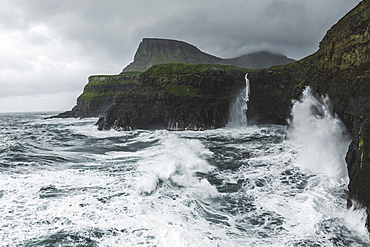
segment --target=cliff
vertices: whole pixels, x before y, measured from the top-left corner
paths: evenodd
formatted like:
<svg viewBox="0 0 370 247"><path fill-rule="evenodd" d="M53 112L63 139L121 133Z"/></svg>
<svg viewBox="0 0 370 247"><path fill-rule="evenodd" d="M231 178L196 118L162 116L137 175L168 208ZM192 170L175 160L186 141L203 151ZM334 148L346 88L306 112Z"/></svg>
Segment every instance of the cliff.
<svg viewBox="0 0 370 247"><path fill-rule="evenodd" d="M283 66L279 66L249 73L250 85L250 93L248 118L257 123L277 123L284 124L289 115L292 99L297 99L305 87L309 86L319 95L328 95L332 102L334 110L351 132L353 140L349 148L346 158L350 180L349 187L349 205L354 204L365 207L370 215L370 54L370 0L362 1L362 2L345 16L329 30L321 42L319 50L310 56L295 63ZM368 222L368 228L370 225L370 216Z"/></svg>
<svg viewBox="0 0 370 247"><path fill-rule="evenodd" d="M83 92L77 99L77 104L71 111L67 111L51 117L49 118L57 118L80 117L99 117L103 115L109 108L114 103L115 95L120 92L127 91L137 86L139 73L128 72L126 73L122 73L119 75L100 75L90 76L88 79L88 84L85 85Z"/></svg>
<svg viewBox="0 0 370 247"><path fill-rule="evenodd" d="M227 124L228 120L230 102L239 89L245 87L245 74L248 70L230 66L221 65L199 64L163 64L154 66L139 76L139 83L137 87L127 92L124 92L117 95L115 104L108 110L106 116L99 119L98 124L100 130L113 128L116 129L134 129L138 128L151 129L171 129L182 130L187 129L191 130L208 129L223 127Z"/></svg>
<svg viewBox="0 0 370 247"><path fill-rule="evenodd" d="M153 65L169 63L186 63L209 64L215 64L230 65L245 68L255 69L271 67L270 66L287 64L296 61L283 55L274 54L267 52L258 52L241 56L236 58L224 59L202 52L197 47L182 41L164 39L144 38L137 49L133 62L123 69L123 72L132 71L140 71L142 72L148 69Z"/></svg>
<svg viewBox="0 0 370 247"><path fill-rule="evenodd" d="M87 117L101 117L113 104L116 93L128 91L136 86L139 74L145 71L154 65L169 63L184 63L207 64L217 64L232 65L245 68L262 68L294 62L294 60L282 55L278 55L265 52L259 52L238 57L234 59L222 59L212 55L203 52L194 46L184 42L180 41L164 39L154 39L144 38L137 50L133 62L126 67L119 75L112 75L90 76L88 84L86 85L82 94L78 97L76 106L71 110L49 118Z"/></svg>

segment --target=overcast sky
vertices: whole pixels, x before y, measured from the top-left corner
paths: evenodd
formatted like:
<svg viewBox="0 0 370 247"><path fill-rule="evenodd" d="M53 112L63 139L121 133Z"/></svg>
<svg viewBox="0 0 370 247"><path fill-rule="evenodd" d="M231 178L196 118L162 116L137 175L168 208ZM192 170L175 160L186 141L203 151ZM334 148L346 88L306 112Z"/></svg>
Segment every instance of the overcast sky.
<svg viewBox="0 0 370 247"><path fill-rule="evenodd" d="M317 50L320 41L328 29L357 4L360 0L213 0L206 1L194 0L56 0L2 0L0 11L0 112L51 111L62 111L69 110L75 105L77 96L81 93L89 75L96 74L118 74L131 61L142 38L167 38L180 40L193 44L203 51L222 58L229 58L261 50L281 53L295 59L299 59L311 54Z"/></svg>

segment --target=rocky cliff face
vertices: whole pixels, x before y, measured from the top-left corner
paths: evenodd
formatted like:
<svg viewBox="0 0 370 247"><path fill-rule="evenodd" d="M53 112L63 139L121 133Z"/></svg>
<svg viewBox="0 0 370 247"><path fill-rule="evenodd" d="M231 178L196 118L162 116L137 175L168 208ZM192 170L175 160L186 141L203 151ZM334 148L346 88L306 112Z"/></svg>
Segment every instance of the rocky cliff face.
<svg viewBox="0 0 370 247"><path fill-rule="evenodd" d="M106 116L99 119L98 123L99 129L133 129L140 128L149 129L153 128L158 129L194 130L218 128L226 125L228 121L230 102L238 89L245 87L245 76L246 70L230 66L214 65L184 64L166 64L164 65L156 65L140 75L139 85L132 90L117 95L116 102L108 111Z"/></svg>
<svg viewBox="0 0 370 247"><path fill-rule="evenodd" d="M333 109L345 123L352 135L353 139L348 151L346 159L348 167L350 181L349 188L349 205L354 202L358 205L366 207L370 216L370 56L370 0L360 2L358 6L351 11L329 30L320 44L320 49L314 54L295 63L284 66L280 66L249 73L251 89L248 117L258 123L271 122L284 124L289 115L292 99L297 99L306 86L311 86L312 90L321 95L328 94L333 104ZM370 217L368 217L368 226L370 226Z"/></svg>
<svg viewBox="0 0 370 247"><path fill-rule="evenodd" d="M154 65L168 63L186 63L209 64L217 64L230 65L244 68L257 69L270 67L276 65L281 65L293 62L296 60L290 59L283 55L272 54L267 52L258 52L230 59L223 59L203 52L194 46L190 44L180 41L164 39L154 39L144 38L140 44L134 58L133 62L123 69L123 72L128 71L140 71L142 72Z"/></svg>
<svg viewBox="0 0 370 247"><path fill-rule="evenodd" d="M138 48L134 57L134 61L122 70L123 72L128 71L138 71L142 72L148 69L154 65L168 63L217 63L219 60L219 58L202 52L197 48L190 44L180 41L164 39L154 39L144 38L140 44Z"/></svg>
<svg viewBox="0 0 370 247"><path fill-rule="evenodd" d="M124 73L119 75L90 76L88 80L88 84L84 87L84 91L77 99L77 105L70 111L65 112L53 117L57 118L78 117L98 117L103 115L109 108L114 102L115 95L120 92L127 91L137 86L138 78L139 73Z"/></svg>

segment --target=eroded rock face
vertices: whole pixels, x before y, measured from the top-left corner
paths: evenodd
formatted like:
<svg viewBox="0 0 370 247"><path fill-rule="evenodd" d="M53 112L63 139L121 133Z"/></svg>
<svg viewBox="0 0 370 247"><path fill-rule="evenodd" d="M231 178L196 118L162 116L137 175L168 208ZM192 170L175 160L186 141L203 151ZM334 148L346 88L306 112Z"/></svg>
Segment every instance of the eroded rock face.
<svg viewBox="0 0 370 247"><path fill-rule="evenodd" d="M134 129L138 128L147 129L170 129L182 130L186 129L195 130L218 128L226 125L228 121L230 101L238 89L245 87L245 71L239 68L227 66L217 65L177 64L168 64L164 65L157 65L140 75L140 81L138 86L132 90L117 95L115 104L108 110L107 115L98 121L99 129Z"/></svg>
<svg viewBox="0 0 370 247"><path fill-rule="evenodd" d="M251 82L248 117L258 123L271 122L284 124L289 115L292 99L298 99L302 91L306 86L310 86L319 95L328 95L332 102L334 110L351 132L353 140L349 148L346 158L350 180L349 187L349 204L355 203L364 206L368 209L368 216L370 211L370 109L370 1L366 0L362 2L330 29L320 44L320 49L314 54L293 64L252 72L248 75Z"/></svg>
<svg viewBox="0 0 370 247"><path fill-rule="evenodd" d="M53 118L84 117L98 117L103 116L106 111L112 106L114 102L114 98L117 93L127 91L137 86L138 77L138 73L126 73L128 74L114 75L94 76L90 76L88 80L88 84L84 87L84 91L77 99L77 103L75 107L71 110L52 117Z"/></svg>

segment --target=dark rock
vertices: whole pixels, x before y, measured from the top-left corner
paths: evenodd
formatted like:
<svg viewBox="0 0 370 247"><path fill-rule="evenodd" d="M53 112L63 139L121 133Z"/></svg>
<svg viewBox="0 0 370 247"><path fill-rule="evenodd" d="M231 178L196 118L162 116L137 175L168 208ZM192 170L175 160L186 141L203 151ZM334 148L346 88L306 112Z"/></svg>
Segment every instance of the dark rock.
<svg viewBox="0 0 370 247"><path fill-rule="evenodd" d="M68 111L59 114L55 116L47 117L50 118L59 118L82 117L80 118L89 117L98 117L102 116L109 108L114 102L114 98L117 93L127 91L135 87L136 87L139 73L124 73L119 75L91 76L89 78L89 82L85 87L83 92L77 99L77 105L73 107L72 111Z"/></svg>
<svg viewBox="0 0 370 247"><path fill-rule="evenodd" d="M245 86L245 71L240 68L228 66L216 65L178 64L167 64L163 65L156 65L140 75L139 86L127 92L116 95L116 102L108 111L106 116L99 119L97 128L106 130L111 128L124 130L137 128L144 129L199 130L217 128L225 126L228 121L229 109L230 101L237 90Z"/></svg>
<svg viewBox="0 0 370 247"><path fill-rule="evenodd" d="M120 75L113 75L90 76L88 84L86 85L82 94L78 97L76 106L71 110L48 118L90 117L100 117L114 104L114 98L117 93L128 91L137 85L138 75L154 65L169 63L184 63L207 64L217 64L232 65L245 68L264 68L276 65L286 64L295 61L283 55L272 54L267 52L259 52L238 57L234 59L222 59L212 55L203 52L194 46L184 42L180 41L164 39L154 39L144 38L135 54L134 61L125 68Z"/></svg>
<svg viewBox="0 0 370 247"><path fill-rule="evenodd" d="M288 65L250 72L248 77L251 81L248 118L257 123L279 123L284 124L289 116L292 100L298 99L303 89L310 85L314 92L320 95L328 95L331 100L334 112L340 117L351 133L353 140L349 148L346 158L350 180L349 187L349 198L352 203L366 207L369 215L370 207L370 83L370 0L363 1L345 16L327 32L320 44L320 49L312 55L297 62ZM368 227L370 221L368 217Z"/></svg>

